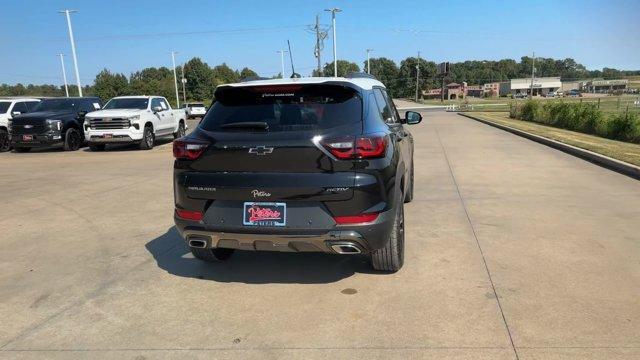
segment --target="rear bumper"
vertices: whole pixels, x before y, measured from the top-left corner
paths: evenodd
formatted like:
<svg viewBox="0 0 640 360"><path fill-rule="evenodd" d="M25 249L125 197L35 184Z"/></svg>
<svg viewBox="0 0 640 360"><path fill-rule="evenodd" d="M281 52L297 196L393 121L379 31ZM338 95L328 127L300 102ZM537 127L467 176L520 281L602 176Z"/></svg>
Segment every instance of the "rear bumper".
<svg viewBox="0 0 640 360"><path fill-rule="evenodd" d="M337 225L327 229L307 229L285 228L287 229L238 227L231 229L224 229L208 226L200 222L185 220L174 215L176 226L180 234L187 243L192 239L205 241L205 248L229 248L254 251L311 252L339 253L333 245L351 245L359 250L357 253L368 253L381 248L385 246L389 239L393 225L395 211L392 209L380 214L374 223L347 225Z"/></svg>

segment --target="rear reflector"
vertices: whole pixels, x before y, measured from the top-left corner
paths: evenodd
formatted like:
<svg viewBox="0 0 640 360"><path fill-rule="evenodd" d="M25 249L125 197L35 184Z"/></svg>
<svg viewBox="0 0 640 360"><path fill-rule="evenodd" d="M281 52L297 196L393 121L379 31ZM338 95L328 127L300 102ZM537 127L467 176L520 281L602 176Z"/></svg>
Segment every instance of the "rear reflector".
<svg viewBox="0 0 640 360"><path fill-rule="evenodd" d="M198 221L202 220L203 216L202 212L197 211L193 211L181 209L176 209L175 211L177 216L185 220Z"/></svg>
<svg viewBox="0 0 640 360"><path fill-rule="evenodd" d="M173 154L176 159L181 159L194 160L198 158L206 149L208 145L200 143L192 143L182 140L175 140L173 143Z"/></svg>
<svg viewBox="0 0 640 360"><path fill-rule="evenodd" d="M366 213L368 214L363 214L351 216L340 216L334 217L335 222L339 225L350 224L354 224L367 223L375 221L380 213Z"/></svg>

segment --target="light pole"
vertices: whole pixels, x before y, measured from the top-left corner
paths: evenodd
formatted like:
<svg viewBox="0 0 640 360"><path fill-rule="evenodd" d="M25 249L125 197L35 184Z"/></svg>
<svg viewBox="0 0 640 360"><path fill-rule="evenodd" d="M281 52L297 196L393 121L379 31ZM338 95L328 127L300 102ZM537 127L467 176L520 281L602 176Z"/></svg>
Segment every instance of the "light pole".
<svg viewBox="0 0 640 360"><path fill-rule="evenodd" d="M176 69L175 58L175 54L177 54L177 52L173 51L171 53L173 66L174 84L175 88L176 102L176 107L178 108L180 107L179 100L178 85L177 80Z"/></svg>
<svg viewBox="0 0 640 360"><path fill-rule="evenodd" d="M64 83L66 97L69 97L68 85L67 80L66 73L63 56L65 56L61 53L57 55L60 57L62 72Z"/></svg>
<svg viewBox="0 0 640 360"><path fill-rule="evenodd" d="M420 62L420 53L418 50L418 55L416 67L416 87L415 98L415 102L418 102L419 96L419 82L420 70L419 66Z"/></svg>
<svg viewBox="0 0 640 360"><path fill-rule="evenodd" d="M281 78L283 78L283 80L285 75L284 58L284 54L289 52L286 50L279 50L275 52L279 53L281 56Z"/></svg>
<svg viewBox="0 0 640 360"><path fill-rule="evenodd" d="M83 96L78 67L78 62L76 53L75 42L71 22L70 14L78 12L75 10L63 10L58 13L64 13L66 16L70 41L71 45L72 55L74 63L75 73L79 96L81 97Z"/></svg>
<svg viewBox="0 0 640 360"><path fill-rule="evenodd" d="M374 50L372 49L366 49L367 55L367 73L370 74L371 74L370 67L370 52Z"/></svg>
<svg viewBox="0 0 640 360"><path fill-rule="evenodd" d="M535 52L533 52L532 63L532 73L531 82L530 93L530 97L528 98L532 99L533 97L534 75L535 77Z"/></svg>
<svg viewBox="0 0 640 360"><path fill-rule="evenodd" d="M182 71L182 78L181 78L183 94L183 103L186 104L186 92L185 85L187 81L185 77L184 76L184 67L185 65L183 64L181 69Z"/></svg>
<svg viewBox="0 0 640 360"><path fill-rule="evenodd" d="M331 12L332 16L333 41L333 45L334 65L334 77L338 77L337 70L337 56L336 35L336 15L335 17L336 12L341 12L342 10L338 8L331 8L329 9L325 9L325 11Z"/></svg>

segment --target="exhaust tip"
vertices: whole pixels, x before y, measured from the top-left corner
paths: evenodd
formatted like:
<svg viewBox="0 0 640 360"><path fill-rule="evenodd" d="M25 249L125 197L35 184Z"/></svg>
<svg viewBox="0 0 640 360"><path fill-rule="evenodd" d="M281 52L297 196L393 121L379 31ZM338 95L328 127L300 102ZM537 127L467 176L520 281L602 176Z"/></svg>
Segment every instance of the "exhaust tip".
<svg viewBox="0 0 640 360"><path fill-rule="evenodd" d="M188 240L188 244L190 247L197 248L206 248L207 246L207 239L202 238L198 237L193 237Z"/></svg>
<svg viewBox="0 0 640 360"><path fill-rule="evenodd" d="M359 247L353 244L349 243L338 243L340 244L335 244L331 245L331 249L335 252L339 254L359 254L362 252Z"/></svg>

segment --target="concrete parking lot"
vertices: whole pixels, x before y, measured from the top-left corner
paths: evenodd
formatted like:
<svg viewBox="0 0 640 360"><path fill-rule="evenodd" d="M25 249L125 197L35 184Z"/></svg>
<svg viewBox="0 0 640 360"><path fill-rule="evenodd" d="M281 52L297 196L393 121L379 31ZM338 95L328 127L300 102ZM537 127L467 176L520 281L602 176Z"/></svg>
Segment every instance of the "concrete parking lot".
<svg viewBox="0 0 640 360"><path fill-rule="evenodd" d="M396 274L374 273L364 258L321 254L240 253L224 264L205 264L193 259L173 228L172 157L169 142L151 151L64 152L0 153L0 229L0 359L36 359L100 358L115 359L251 359L274 358L321 359L352 358L385 359L640 359L640 182L544 146L457 115L438 111L425 113L423 124L411 128L416 142L415 200L406 206L406 260L404 268Z"/></svg>

